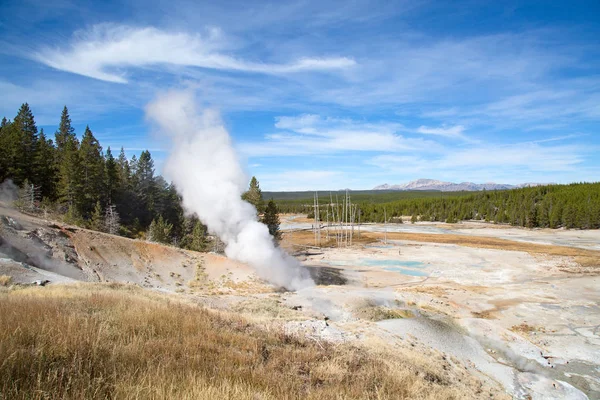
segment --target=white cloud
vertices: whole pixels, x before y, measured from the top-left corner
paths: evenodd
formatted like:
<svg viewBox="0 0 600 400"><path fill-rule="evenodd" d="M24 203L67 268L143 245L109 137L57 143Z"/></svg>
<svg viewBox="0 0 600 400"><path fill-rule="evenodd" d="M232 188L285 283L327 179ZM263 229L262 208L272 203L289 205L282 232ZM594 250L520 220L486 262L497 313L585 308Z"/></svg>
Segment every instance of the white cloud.
<svg viewBox="0 0 600 400"><path fill-rule="evenodd" d="M329 57L301 58L291 63L283 64L273 64L248 61L226 54L228 47L219 30L213 29L205 35L163 31L152 27L140 28L108 24L95 25L91 30L76 34L68 49L60 48L46 48L33 54L35 59L53 68L110 82L127 83L124 69L130 67L144 67L163 64L198 67L219 70L250 72L269 74L283 74L307 71L320 71L344 69L355 65L355 60L345 57Z"/></svg>
<svg viewBox="0 0 600 400"><path fill-rule="evenodd" d="M333 170L285 170L275 173L266 173L260 175L260 183L263 190L292 191L298 191L310 189L311 190L330 190L338 186L340 179L345 178L344 172Z"/></svg>
<svg viewBox="0 0 600 400"><path fill-rule="evenodd" d="M420 126L417 130L418 133L429 135L435 135L454 138L464 138L463 133L465 129L461 124L456 126L446 127L438 127L436 128L424 126Z"/></svg>
<svg viewBox="0 0 600 400"><path fill-rule="evenodd" d="M585 163L586 153L596 151L582 146L565 144L555 145L544 145L540 143L531 142L529 143L516 143L505 145L478 145L457 149L448 149L444 154L427 157L421 154L405 156L401 155L382 154L367 160L367 164L377 167L395 176L401 176L411 180L420 177L430 177L455 181L464 181L485 182L493 180L499 183L520 183L525 181L560 182L558 178L580 172L581 166Z"/></svg>
<svg viewBox="0 0 600 400"><path fill-rule="evenodd" d="M239 148L243 154L249 157L258 156L286 156L318 154L334 154L347 151L358 152L395 152L416 151L429 152L439 150L440 146L434 142L417 138L411 138L400 135L397 131L409 131L401 124L386 122L373 123L349 119L325 118L318 115L307 114L298 116L277 117L275 127L282 130L273 134L265 135L265 140L260 142L247 142L240 144Z"/></svg>

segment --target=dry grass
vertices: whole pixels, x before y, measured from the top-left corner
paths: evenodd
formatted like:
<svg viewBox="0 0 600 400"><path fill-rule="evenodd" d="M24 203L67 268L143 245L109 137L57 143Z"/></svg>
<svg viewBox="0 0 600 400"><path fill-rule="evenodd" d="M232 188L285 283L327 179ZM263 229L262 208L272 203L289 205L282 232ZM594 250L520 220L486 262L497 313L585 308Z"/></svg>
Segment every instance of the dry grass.
<svg viewBox="0 0 600 400"><path fill-rule="evenodd" d="M472 311L471 313L475 318L486 319L496 319L495 310L484 310L482 311Z"/></svg>
<svg viewBox="0 0 600 400"><path fill-rule="evenodd" d="M536 327L528 324L524 322L519 325L515 325L510 328L513 332L521 333L524 334L528 334L533 332L537 332L546 333L546 329L543 327Z"/></svg>
<svg viewBox="0 0 600 400"><path fill-rule="evenodd" d="M208 282L208 277L203 261L199 261L196 266L194 279L193 279L188 282L188 286L191 288L197 288L204 287Z"/></svg>
<svg viewBox="0 0 600 400"><path fill-rule="evenodd" d="M372 351L346 345L334 346L285 335L281 329L260 329L236 315L215 313L170 297L123 285L84 284L0 291L0 399L215 399L447 399L463 399L488 397L479 381L462 371L462 375L452 375L445 366L422 359L401 357L396 354L377 354Z"/></svg>
<svg viewBox="0 0 600 400"><path fill-rule="evenodd" d="M12 277L8 275L0 275L0 286L9 286L12 281Z"/></svg>
<svg viewBox="0 0 600 400"><path fill-rule="evenodd" d="M302 230L304 231L283 232L281 246L287 250L294 251L307 247L315 246L315 241L313 232L310 230ZM361 238L358 237L358 232L355 230L352 242L355 245L364 245L376 242L378 239L361 232ZM330 234L330 239L326 240L326 233L322 231L321 234L321 247L336 247L336 242L333 229Z"/></svg>
<svg viewBox="0 0 600 400"><path fill-rule="evenodd" d="M296 320L305 320L306 316L282 304L281 301L275 298L250 298L239 302L232 307L234 311L246 314L254 320L270 320L277 319L289 321Z"/></svg>
<svg viewBox="0 0 600 400"><path fill-rule="evenodd" d="M354 315L358 318L374 322L391 319L397 319L410 318L414 317L414 313L408 309L396 307L391 307L387 305L378 304L372 300L368 299L363 300L354 308ZM396 306L401 306L400 302L396 302Z"/></svg>
<svg viewBox="0 0 600 400"><path fill-rule="evenodd" d="M372 306L361 308L355 311L355 315L359 318L371 321L379 321L391 319L395 319L410 318L414 317L414 313L412 311L405 309L399 309L391 308L384 306Z"/></svg>

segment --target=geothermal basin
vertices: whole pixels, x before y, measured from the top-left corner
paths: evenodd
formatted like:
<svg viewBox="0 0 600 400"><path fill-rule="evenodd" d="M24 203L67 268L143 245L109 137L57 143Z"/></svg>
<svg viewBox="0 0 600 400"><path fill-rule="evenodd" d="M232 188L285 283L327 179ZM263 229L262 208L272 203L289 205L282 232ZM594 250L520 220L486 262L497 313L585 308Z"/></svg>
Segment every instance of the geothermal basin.
<svg viewBox="0 0 600 400"><path fill-rule="evenodd" d="M500 383L513 398L600 399L600 279L595 250L600 242L600 233L596 231L539 231L474 223L449 225L444 227L428 223L397 225L395 237L390 226L371 225L362 231L369 240L359 240L351 246L313 248L299 257L308 268L334 268L347 278L345 285L323 285L283 296L288 304L300 304L305 312L322 313L340 333L339 338L363 340L374 337L399 346L425 346L462 362L477 375ZM287 245L312 246L313 232L304 231L296 225L286 235ZM382 307L402 314L383 314L369 322L364 322L365 308ZM421 231L427 240L400 240L402 232L417 236ZM588 256L583 264L577 250ZM435 243L435 233L445 240ZM465 244L459 243L462 237L471 238ZM387 241L381 236L385 228Z"/></svg>

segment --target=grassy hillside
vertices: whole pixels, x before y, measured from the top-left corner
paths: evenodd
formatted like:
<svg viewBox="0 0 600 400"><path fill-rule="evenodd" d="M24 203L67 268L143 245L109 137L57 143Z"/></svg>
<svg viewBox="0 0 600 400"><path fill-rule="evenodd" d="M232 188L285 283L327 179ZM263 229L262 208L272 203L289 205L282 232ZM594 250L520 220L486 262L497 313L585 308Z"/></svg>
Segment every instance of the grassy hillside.
<svg viewBox="0 0 600 400"><path fill-rule="evenodd" d="M427 360L419 354L386 353L347 345L337 345L289 336L275 326L259 327L236 315L213 312L175 298L124 285L81 284L40 288L1 289L0 297L0 399L253 399L464 399L489 397L491 393L483 393L481 383L460 368L455 368L441 359Z"/></svg>

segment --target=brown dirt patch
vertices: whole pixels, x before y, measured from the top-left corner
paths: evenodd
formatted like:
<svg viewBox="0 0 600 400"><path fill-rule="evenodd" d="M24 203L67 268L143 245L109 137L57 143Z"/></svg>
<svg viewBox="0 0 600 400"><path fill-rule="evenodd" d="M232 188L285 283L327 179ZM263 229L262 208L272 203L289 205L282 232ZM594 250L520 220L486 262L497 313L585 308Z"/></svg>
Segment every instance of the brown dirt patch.
<svg viewBox="0 0 600 400"><path fill-rule="evenodd" d="M310 230L306 230L304 231L284 232L282 237L281 246L287 250L297 250L304 247L315 247L315 242L314 233ZM356 230L352 242L353 245L364 245L376 242L378 239L361 232L361 237L359 238ZM325 232L321 231L321 247L327 248L336 246L336 240L333 232L330 232L330 239L327 240Z"/></svg>
<svg viewBox="0 0 600 400"><path fill-rule="evenodd" d="M447 293L447 289L439 286L421 286L417 287L413 287L402 290L411 292L422 293L433 295L439 297L445 296Z"/></svg>
<svg viewBox="0 0 600 400"><path fill-rule="evenodd" d="M478 311L480 312L475 311L471 312L472 315L477 318L484 319L494 319L496 318L495 313L496 310L486 310L482 311Z"/></svg>

